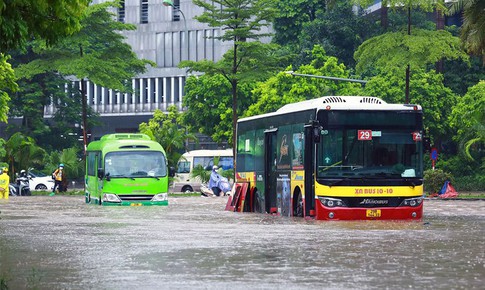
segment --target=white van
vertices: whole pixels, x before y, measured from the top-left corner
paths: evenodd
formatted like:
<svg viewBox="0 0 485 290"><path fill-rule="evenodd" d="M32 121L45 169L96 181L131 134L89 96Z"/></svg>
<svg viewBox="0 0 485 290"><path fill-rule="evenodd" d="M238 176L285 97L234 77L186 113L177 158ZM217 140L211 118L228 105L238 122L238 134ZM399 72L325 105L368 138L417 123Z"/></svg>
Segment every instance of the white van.
<svg viewBox="0 0 485 290"><path fill-rule="evenodd" d="M200 191L201 181L198 177L194 179L191 175L193 170L197 165L201 165L205 168L211 168L214 164L214 158L219 156L219 162L218 166L224 170L233 169L234 165L233 153L232 149L225 149L221 150L193 150L183 154L177 164L177 169L172 186L172 192L196 192Z"/></svg>

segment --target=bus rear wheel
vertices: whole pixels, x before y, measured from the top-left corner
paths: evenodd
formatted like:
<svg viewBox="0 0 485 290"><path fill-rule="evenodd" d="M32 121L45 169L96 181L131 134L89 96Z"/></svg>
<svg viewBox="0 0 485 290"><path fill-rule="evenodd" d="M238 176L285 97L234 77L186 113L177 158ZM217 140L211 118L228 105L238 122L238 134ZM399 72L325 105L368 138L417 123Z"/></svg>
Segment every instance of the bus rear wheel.
<svg viewBox="0 0 485 290"><path fill-rule="evenodd" d="M293 202L293 216L298 217L303 217L303 201L301 192L298 191L295 195Z"/></svg>

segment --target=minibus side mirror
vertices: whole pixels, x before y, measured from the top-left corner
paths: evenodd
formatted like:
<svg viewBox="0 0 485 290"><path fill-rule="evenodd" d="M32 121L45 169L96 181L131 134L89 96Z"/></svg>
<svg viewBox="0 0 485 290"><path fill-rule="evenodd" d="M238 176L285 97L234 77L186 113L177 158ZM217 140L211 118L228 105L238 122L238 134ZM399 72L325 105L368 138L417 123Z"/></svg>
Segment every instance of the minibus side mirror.
<svg viewBox="0 0 485 290"><path fill-rule="evenodd" d="M100 168L98 168L98 173L97 171L98 175L98 178L103 179L104 177L104 169Z"/></svg>
<svg viewBox="0 0 485 290"><path fill-rule="evenodd" d="M175 175L175 169L172 165L170 168L169 166L169 177L174 177Z"/></svg>

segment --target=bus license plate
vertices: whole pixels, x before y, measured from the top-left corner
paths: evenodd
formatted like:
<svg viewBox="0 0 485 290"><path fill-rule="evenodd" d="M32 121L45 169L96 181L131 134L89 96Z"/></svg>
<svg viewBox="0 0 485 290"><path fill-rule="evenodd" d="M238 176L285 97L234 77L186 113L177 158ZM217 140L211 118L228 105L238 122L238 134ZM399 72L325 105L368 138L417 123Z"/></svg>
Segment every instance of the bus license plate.
<svg viewBox="0 0 485 290"><path fill-rule="evenodd" d="M129 205L134 206L142 206L142 204L140 203L132 203Z"/></svg>
<svg viewBox="0 0 485 290"><path fill-rule="evenodd" d="M381 210L377 209L377 210L372 209L368 209L367 211L366 209L366 217L372 218L381 217Z"/></svg>

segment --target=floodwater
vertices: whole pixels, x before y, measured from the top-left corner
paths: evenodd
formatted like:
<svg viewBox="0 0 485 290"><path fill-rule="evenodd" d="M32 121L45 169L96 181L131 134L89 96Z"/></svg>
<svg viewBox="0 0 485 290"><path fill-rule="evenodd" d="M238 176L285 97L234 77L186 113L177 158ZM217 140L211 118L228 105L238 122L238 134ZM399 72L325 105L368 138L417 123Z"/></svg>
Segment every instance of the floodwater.
<svg viewBox="0 0 485 290"><path fill-rule="evenodd" d="M483 289L485 282L485 201L456 201L426 200L424 206L424 219L419 222L362 221L358 222L318 221L250 213L238 213L223 211L228 198L171 197L169 207L103 207L85 204L82 196L30 196L0 200L0 284L11 289L254 289L375 289L389 288L460 289Z"/></svg>

